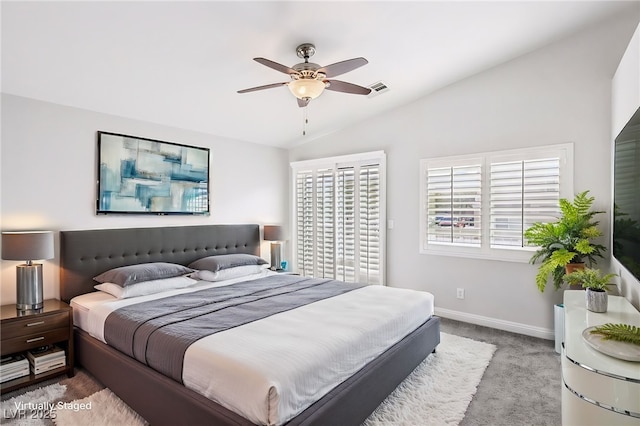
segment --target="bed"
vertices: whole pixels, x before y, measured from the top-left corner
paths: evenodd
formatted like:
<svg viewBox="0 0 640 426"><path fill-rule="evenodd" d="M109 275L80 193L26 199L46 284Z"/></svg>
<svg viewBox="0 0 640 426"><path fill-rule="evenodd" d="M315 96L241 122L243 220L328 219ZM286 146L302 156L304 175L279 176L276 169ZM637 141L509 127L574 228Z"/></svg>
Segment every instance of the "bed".
<svg viewBox="0 0 640 426"><path fill-rule="evenodd" d="M209 256L239 254L258 255L260 246L259 225L218 225L154 228L111 229L61 232L61 298L70 303L76 296L101 297L89 294L95 292L93 276L121 266L154 262L167 262L184 265ZM107 345L92 332L77 326L74 331L76 362L109 388L152 424L210 424L243 425L265 423L242 413L223 401L217 402L205 396L201 391L190 388ZM400 340L391 345L294 416L282 422L286 424L360 424L413 369L436 348L439 342L439 318L429 314L425 321L420 323ZM358 289L350 292L352 297L359 291L370 291L374 289ZM293 315L304 306L284 313ZM264 279L281 280L274 274ZM317 309L324 301L309 305ZM344 296L333 297L336 301Z"/></svg>

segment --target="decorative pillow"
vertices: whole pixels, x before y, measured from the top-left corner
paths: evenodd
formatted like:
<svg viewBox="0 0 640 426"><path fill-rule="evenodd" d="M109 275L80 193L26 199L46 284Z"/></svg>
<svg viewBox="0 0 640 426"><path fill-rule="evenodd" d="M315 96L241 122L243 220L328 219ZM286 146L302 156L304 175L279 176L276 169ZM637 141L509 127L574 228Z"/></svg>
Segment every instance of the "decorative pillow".
<svg viewBox="0 0 640 426"><path fill-rule="evenodd" d="M205 281L221 281L236 278L259 273L268 268L268 264L262 264L260 265L247 265L224 269L214 272L207 270L202 270L194 272L191 276L193 278Z"/></svg>
<svg viewBox="0 0 640 426"><path fill-rule="evenodd" d="M111 269L93 278L100 283L113 283L123 287L142 282L175 277L188 274L195 271L194 270L178 264L160 262L150 263L132 265Z"/></svg>
<svg viewBox="0 0 640 426"><path fill-rule="evenodd" d="M191 263L188 267L198 270L206 270L212 272L217 272L221 270L242 266L253 265L263 265L268 263L265 260L257 256L248 254L229 254L227 255L218 255L202 258Z"/></svg>
<svg viewBox="0 0 640 426"><path fill-rule="evenodd" d="M117 298L122 299L133 297L158 293L170 290L184 288L197 283L197 281L191 278L184 276L170 278L157 280L152 280L139 283L125 287L122 287L114 283L104 283L93 286L98 290L103 291L112 295Z"/></svg>

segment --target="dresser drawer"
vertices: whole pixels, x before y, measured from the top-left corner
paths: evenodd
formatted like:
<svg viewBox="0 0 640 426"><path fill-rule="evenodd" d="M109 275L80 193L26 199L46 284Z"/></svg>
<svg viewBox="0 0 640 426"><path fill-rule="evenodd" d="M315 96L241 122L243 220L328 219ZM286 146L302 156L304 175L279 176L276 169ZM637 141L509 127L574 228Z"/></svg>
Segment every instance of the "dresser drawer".
<svg viewBox="0 0 640 426"><path fill-rule="evenodd" d="M48 345L59 342L69 340L70 336L69 328L67 327L39 333L25 335L11 339L2 339L2 346L1 351L3 355L33 349L42 346Z"/></svg>
<svg viewBox="0 0 640 426"><path fill-rule="evenodd" d="M1 338L4 344L6 340L38 333L42 333L48 331L60 328L65 328L69 329L69 312L55 313L57 314L32 316L5 322L2 325L2 334Z"/></svg>

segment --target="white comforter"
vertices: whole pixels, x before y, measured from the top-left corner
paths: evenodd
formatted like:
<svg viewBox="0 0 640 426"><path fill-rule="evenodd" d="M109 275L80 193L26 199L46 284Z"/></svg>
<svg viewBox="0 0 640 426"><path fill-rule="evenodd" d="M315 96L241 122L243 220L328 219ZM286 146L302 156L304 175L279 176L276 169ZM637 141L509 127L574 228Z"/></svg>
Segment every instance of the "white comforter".
<svg viewBox="0 0 640 426"><path fill-rule="evenodd" d="M203 338L191 345L185 354L183 376L184 385L206 396L257 424L276 425L288 421L423 323L434 313L433 295L424 292L377 286L367 286L362 288ZM194 287L166 292L161 294L118 300L105 293L99 292L78 296L72 300L75 324L104 342L104 322L109 313L120 307L170 295L192 291L198 288L226 285L243 280L237 279L216 283L201 282ZM258 274L244 279L255 279Z"/></svg>

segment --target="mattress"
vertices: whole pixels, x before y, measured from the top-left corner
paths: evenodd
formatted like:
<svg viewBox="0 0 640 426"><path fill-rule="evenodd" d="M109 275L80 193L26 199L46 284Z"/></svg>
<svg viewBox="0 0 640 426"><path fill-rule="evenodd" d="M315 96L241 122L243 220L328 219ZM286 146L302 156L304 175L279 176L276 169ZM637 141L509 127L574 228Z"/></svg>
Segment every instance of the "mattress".
<svg viewBox="0 0 640 426"><path fill-rule="evenodd" d="M427 292L377 286L366 286L347 293L312 303L200 339L188 348L184 357L183 380L185 386L213 400L257 424L274 425L282 424L294 417L430 318L433 314L433 296ZM259 278L274 272L265 272L233 280L211 283L202 281L191 287L153 295L120 300L100 291L72 298L75 325L104 342L104 321L113 310L148 300Z"/></svg>

